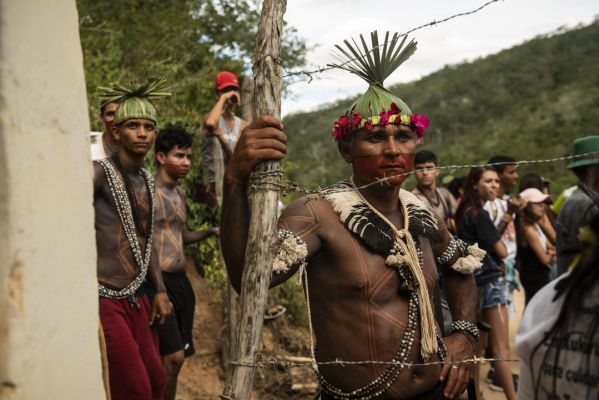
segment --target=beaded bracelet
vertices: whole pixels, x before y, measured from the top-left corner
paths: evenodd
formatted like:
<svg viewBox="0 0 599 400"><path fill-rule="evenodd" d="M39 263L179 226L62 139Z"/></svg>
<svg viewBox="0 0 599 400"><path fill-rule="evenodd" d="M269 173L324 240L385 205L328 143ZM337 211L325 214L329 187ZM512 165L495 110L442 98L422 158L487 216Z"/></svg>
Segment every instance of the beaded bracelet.
<svg viewBox="0 0 599 400"><path fill-rule="evenodd" d="M437 263L440 265L447 265L458 251L461 257L467 256L469 253L467 244L462 240L450 234L450 239L447 247L441 256L437 257Z"/></svg>
<svg viewBox="0 0 599 400"><path fill-rule="evenodd" d="M443 265L445 265L449 263L454 256L456 251L458 250L458 242L453 235L450 234L450 239L447 247L445 250L437 259L438 264Z"/></svg>
<svg viewBox="0 0 599 400"><path fill-rule="evenodd" d="M451 325L451 333L460 332L464 332L476 342L478 342L480 334L479 335L479 330L475 324L471 322L463 320L454 320Z"/></svg>

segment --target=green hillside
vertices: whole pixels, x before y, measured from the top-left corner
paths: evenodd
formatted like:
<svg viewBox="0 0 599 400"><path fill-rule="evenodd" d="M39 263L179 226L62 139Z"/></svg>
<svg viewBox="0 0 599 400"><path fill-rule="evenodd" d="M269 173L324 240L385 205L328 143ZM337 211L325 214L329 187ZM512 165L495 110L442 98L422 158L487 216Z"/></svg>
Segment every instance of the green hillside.
<svg viewBox="0 0 599 400"><path fill-rule="evenodd" d="M511 155L518 160L548 158L569 155L572 141L577 137L599 132L599 21L589 26L538 37L523 44L473 62L449 66L420 80L391 87L391 91L397 94L409 104L412 109L427 115L432 122L422 147L437 152L442 165L483 162L495 154ZM324 107L321 111L289 115L284 121L289 139L290 153L286 171L290 179L306 186L325 185L347 176L350 170L339 157L335 142L330 135L331 125L354 100L347 99ZM522 167L521 171L537 171L552 180L554 193L575 181L565 168L565 162ZM467 174L467 170L444 172L456 176Z"/></svg>

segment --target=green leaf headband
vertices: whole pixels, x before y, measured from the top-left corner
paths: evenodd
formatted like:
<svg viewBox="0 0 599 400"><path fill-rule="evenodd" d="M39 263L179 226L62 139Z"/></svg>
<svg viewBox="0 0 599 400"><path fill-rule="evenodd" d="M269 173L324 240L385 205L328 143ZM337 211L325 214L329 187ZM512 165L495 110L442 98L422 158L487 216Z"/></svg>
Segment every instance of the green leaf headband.
<svg viewBox="0 0 599 400"><path fill-rule="evenodd" d="M102 101L102 105L115 102L119 104L115 117L115 124L117 125L129 119L136 118L141 118L150 120L157 124L157 112L150 100L162 97L171 96L171 94L164 86L167 80L161 79L149 79L141 83L129 82L122 84L112 83L107 87L97 87L100 92L99 96Z"/></svg>
<svg viewBox="0 0 599 400"><path fill-rule="evenodd" d="M390 33L386 32L383 44L379 44L378 32L374 31L371 35L371 47L368 46L363 36L360 35L361 46L352 38L353 45L347 40L343 41L348 50L339 45L335 46L339 52L333 54L338 62L329 66L345 70L362 78L369 84L368 90L354 102L348 111L335 122L332 133L334 139L339 140L356 130L364 127L370 130L375 126L382 126L390 124L411 126L416 132L420 140L424 137L424 131L428 126L428 119L424 116L413 113L405 102L387 90L384 86L384 80L404 62L412 56L416 50L417 44L413 39L404 47L406 36L400 41L401 35L395 32L390 39Z"/></svg>

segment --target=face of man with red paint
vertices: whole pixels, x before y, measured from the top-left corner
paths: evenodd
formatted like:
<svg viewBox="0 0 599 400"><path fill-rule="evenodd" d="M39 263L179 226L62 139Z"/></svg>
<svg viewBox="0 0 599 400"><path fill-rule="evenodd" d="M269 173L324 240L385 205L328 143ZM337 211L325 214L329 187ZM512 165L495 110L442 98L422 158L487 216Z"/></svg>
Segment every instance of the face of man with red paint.
<svg viewBox="0 0 599 400"><path fill-rule="evenodd" d="M165 168L167 174L175 180L182 179L186 177L190 170L192 155L192 148L180 148L176 145L166 154L159 152L155 155L161 168Z"/></svg>
<svg viewBox="0 0 599 400"><path fill-rule="evenodd" d="M113 102L107 104L103 106L100 117L105 126L105 132L112 132L112 127L114 126L114 122L116 111L118 104Z"/></svg>
<svg viewBox="0 0 599 400"><path fill-rule="evenodd" d="M347 162L352 164L355 183L359 185L370 183L379 179L388 178L382 185L399 186L407 179L408 175L400 176L402 174L412 171L414 163L414 155L416 147L416 136L409 127L402 125L398 126L392 125L381 127L375 127L371 132L364 128L353 133L350 144L339 146L343 156Z"/></svg>

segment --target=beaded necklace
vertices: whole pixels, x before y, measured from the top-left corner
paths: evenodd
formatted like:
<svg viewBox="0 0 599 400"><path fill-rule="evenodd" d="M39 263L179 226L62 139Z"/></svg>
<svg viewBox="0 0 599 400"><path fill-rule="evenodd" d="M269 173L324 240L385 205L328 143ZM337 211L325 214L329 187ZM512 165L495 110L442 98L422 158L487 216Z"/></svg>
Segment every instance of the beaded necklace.
<svg viewBox="0 0 599 400"><path fill-rule="evenodd" d="M99 292L100 296L119 300L133 296L145 280L151 256L153 225L154 227L154 206L155 186L154 179L150 173L144 168L140 168L140 173L144 181L149 198L151 212L150 219L146 233L146 239L145 248L143 252L137 234L136 222L133 214L132 205L128 193L123 182L119 177L112 163L108 159L98 160L105 172L110 190L115 203L116 209L137 265L140 271L133 281L129 283L126 287L117 290L108 288L99 283Z"/></svg>

